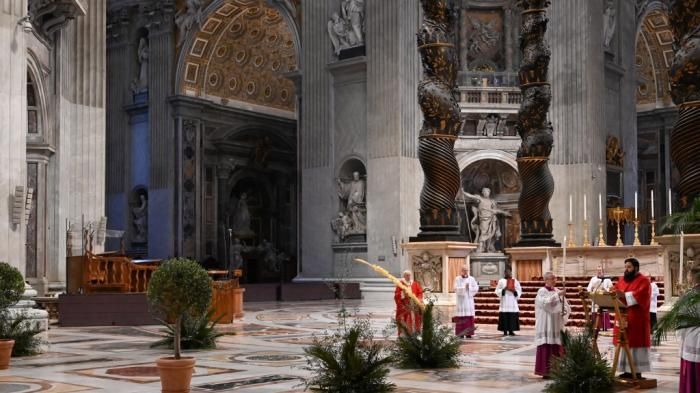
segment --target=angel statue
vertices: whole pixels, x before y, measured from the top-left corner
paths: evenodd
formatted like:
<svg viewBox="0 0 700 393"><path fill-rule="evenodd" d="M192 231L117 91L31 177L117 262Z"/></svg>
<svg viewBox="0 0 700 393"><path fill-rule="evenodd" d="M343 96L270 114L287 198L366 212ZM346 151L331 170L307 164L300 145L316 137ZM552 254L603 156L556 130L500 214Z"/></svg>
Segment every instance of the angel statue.
<svg viewBox="0 0 700 393"><path fill-rule="evenodd" d="M472 38L469 47L469 51L475 54L480 53L486 49L495 46L500 37L500 33L495 28L495 19L487 22L478 19L469 17L472 28Z"/></svg>
<svg viewBox="0 0 700 393"><path fill-rule="evenodd" d="M202 24L204 15L203 13L202 0L185 0L185 7L175 15L175 23L178 27L178 40L177 47L180 47L184 42L187 32L194 26L200 27Z"/></svg>
<svg viewBox="0 0 700 393"><path fill-rule="evenodd" d="M342 49L348 48L357 44L357 40L353 32L349 29L346 21L341 18L337 12L334 12L328 23L328 33L333 45L335 54L338 55Z"/></svg>

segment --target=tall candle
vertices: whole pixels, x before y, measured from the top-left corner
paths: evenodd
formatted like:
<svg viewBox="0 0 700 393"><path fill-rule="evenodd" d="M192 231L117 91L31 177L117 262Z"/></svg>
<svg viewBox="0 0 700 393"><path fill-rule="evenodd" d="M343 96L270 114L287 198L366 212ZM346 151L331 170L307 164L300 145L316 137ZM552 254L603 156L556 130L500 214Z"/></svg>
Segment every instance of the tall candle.
<svg viewBox="0 0 700 393"><path fill-rule="evenodd" d="M685 232L681 231L680 240L680 252L679 261L680 265L679 270L679 283L682 284L684 280L684 271L683 273L684 267L684 233Z"/></svg>
<svg viewBox="0 0 700 393"><path fill-rule="evenodd" d="M638 198L636 190L635 193L635 201L634 199L635 207L635 220L637 220L638 216Z"/></svg>
<svg viewBox="0 0 700 393"><path fill-rule="evenodd" d="M654 219L654 191L652 188L651 193L651 207L650 205L651 211L651 219Z"/></svg>
<svg viewBox="0 0 700 393"><path fill-rule="evenodd" d="M599 194L598 198L599 204L599 221L603 222L602 221L602 197L600 193Z"/></svg>
<svg viewBox="0 0 700 393"><path fill-rule="evenodd" d="M563 243L563 255L562 259L561 270L560 274L563 276L565 268L566 261L567 247L567 238L565 235Z"/></svg>
<svg viewBox="0 0 700 393"><path fill-rule="evenodd" d="M573 219L572 213L573 205L573 201L571 193L569 196L569 223L572 223Z"/></svg>
<svg viewBox="0 0 700 393"><path fill-rule="evenodd" d="M670 187L668 190L668 212L669 216L672 215L672 192Z"/></svg>
<svg viewBox="0 0 700 393"><path fill-rule="evenodd" d="M587 206L586 208L587 202L587 197L585 193L583 196L583 209L584 221L587 220Z"/></svg>

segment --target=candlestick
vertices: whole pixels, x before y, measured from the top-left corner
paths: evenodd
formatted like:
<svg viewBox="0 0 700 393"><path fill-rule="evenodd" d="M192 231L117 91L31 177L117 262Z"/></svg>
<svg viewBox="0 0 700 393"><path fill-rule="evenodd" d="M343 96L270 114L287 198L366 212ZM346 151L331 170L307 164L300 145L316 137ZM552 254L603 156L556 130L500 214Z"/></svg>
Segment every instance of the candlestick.
<svg viewBox="0 0 700 393"><path fill-rule="evenodd" d="M599 221L602 221L602 198L600 192L598 196L599 208Z"/></svg>
<svg viewBox="0 0 700 393"><path fill-rule="evenodd" d="M654 219L654 191L652 188L651 193L651 207L650 205L651 213L651 219Z"/></svg>
<svg viewBox="0 0 700 393"><path fill-rule="evenodd" d="M576 247L576 244L573 238L573 223L569 223L568 226L568 241L567 246L570 247Z"/></svg>
<svg viewBox="0 0 700 393"><path fill-rule="evenodd" d="M584 222L587 218L587 197L585 193L583 196L583 210Z"/></svg>
<svg viewBox="0 0 700 393"><path fill-rule="evenodd" d="M658 245L658 244L655 238L655 226L656 220L652 218L650 221L651 227L651 236L650 245L654 246Z"/></svg>
<svg viewBox="0 0 700 393"><path fill-rule="evenodd" d="M668 212L669 216L672 215L672 192L670 187L668 190Z"/></svg>
<svg viewBox="0 0 700 393"><path fill-rule="evenodd" d="M599 247L603 247L607 246L603 233L603 226L604 226L602 221L599 221L599 225L598 223L599 229L598 245Z"/></svg>
<svg viewBox="0 0 700 393"><path fill-rule="evenodd" d="M635 204L635 220L639 219L638 218L638 198L636 190L635 192L634 202Z"/></svg>
<svg viewBox="0 0 700 393"><path fill-rule="evenodd" d="M569 194L569 223L572 223L573 219L572 211L573 209L573 201L572 196L573 195Z"/></svg>
<svg viewBox="0 0 700 393"><path fill-rule="evenodd" d="M619 219L617 222L617 240L615 245L618 246L622 246L625 244L622 242L621 233L621 227Z"/></svg>
<svg viewBox="0 0 700 393"><path fill-rule="evenodd" d="M634 246L638 246L642 244L641 243L639 237L639 233L638 229L639 225L639 221L635 219L634 224L634 240L633 244Z"/></svg>
<svg viewBox="0 0 700 393"><path fill-rule="evenodd" d="M583 246L586 247L590 247L591 245L589 241L589 237L588 232L589 231L588 220L584 219L583 222Z"/></svg>
<svg viewBox="0 0 700 393"><path fill-rule="evenodd" d="M565 268L566 261L567 247L567 238L565 235L563 245L563 252L562 263L560 267L561 269L561 274L562 276Z"/></svg>

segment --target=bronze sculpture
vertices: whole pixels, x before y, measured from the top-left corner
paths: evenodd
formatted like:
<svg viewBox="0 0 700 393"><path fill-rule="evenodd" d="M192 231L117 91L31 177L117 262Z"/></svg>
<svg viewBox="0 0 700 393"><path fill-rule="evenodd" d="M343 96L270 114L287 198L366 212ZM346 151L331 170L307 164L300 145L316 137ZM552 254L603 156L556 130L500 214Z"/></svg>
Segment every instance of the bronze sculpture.
<svg viewBox="0 0 700 393"><path fill-rule="evenodd" d="M550 0L519 0L522 11L520 46L522 58L519 74L521 91L523 96L516 128L522 140L517 156L518 169L522 184L522 189L518 205L521 218L521 238L517 246L556 246L552 231L552 221L548 205L554 191L554 181L548 166L549 157L553 143L553 131L551 123L546 119L551 101L551 89L547 76L551 53L545 38L548 20L545 9L550 5Z"/></svg>
<svg viewBox="0 0 700 393"><path fill-rule="evenodd" d="M418 99L424 118L419 137L418 155L425 177L420 199L420 233L410 241L436 241L463 240L459 230L459 216L455 204L455 199L460 189L460 172L454 153L454 145L461 126L456 79L459 62L454 43L454 27L455 15L453 3L449 0L420 0L423 11L423 23L417 35L417 43L423 66L423 77L418 87Z"/></svg>

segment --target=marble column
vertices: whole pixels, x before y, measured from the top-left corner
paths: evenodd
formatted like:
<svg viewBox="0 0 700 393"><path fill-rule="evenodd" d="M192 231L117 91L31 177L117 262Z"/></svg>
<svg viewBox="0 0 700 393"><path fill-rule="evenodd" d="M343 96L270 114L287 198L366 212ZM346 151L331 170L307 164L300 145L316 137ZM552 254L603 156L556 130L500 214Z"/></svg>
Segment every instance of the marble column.
<svg viewBox="0 0 700 393"><path fill-rule="evenodd" d="M94 229L104 215L105 199L105 144L106 113L105 109L106 65L106 0L95 0L90 2L85 16L79 17L58 33L56 66L57 78L58 137L56 158L57 162L58 206L56 222L62 224L68 221L79 224L92 224ZM59 247L58 257L49 266L48 277L49 281L65 281L65 247ZM65 231L58 230L59 244L65 245ZM103 246L95 244L94 251L100 252Z"/></svg>
<svg viewBox="0 0 700 393"><path fill-rule="evenodd" d="M553 1L548 14L550 20L547 37L551 47L550 79L552 90L552 104L549 115L554 129L554 146L550 160L550 167L555 183L555 191L549 206L553 220L555 239L561 243L566 235L569 215L569 193L573 196L574 239L577 244L582 243L583 193L587 193L589 222L597 225L597 197L599 193L605 195L605 143L607 133L605 129L605 95L602 2L585 0ZM590 239L596 225L591 225Z"/></svg>
<svg viewBox="0 0 700 393"><path fill-rule="evenodd" d="M27 71L26 34L19 23L20 19L27 14L27 0L0 0L0 50L3 54L3 65L0 69L0 107L0 148L2 152L0 156L0 200L4 201L0 213L0 260L8 263L25 273L25 236L26 220L22 213L18 224L13 218L10 203L17 187L26 188L26 143L27 121L26 77Z"/></svg>

